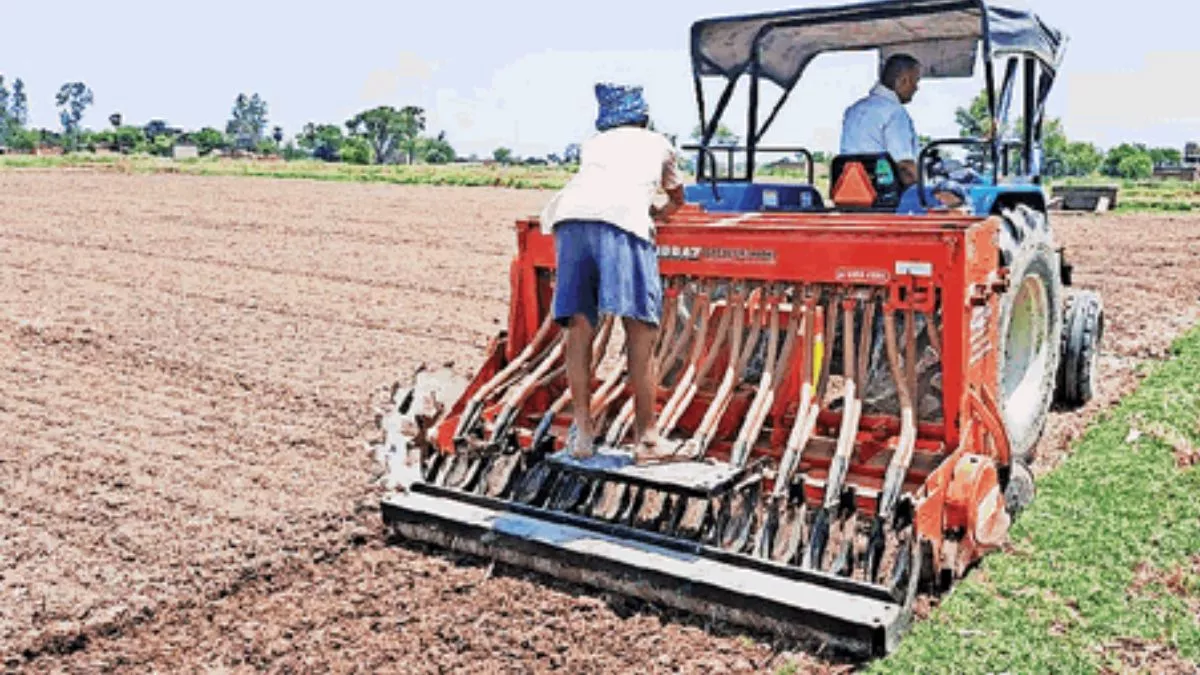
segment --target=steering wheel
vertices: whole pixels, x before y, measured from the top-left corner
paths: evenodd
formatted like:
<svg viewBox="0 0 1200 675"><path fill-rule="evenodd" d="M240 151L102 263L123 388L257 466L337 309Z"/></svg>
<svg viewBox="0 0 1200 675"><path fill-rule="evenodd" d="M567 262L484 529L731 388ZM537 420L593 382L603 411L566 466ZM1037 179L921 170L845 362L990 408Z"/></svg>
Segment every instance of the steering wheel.
<svg viewBox="0 0 1200 675"><path fill-rule="evenodd" d="M940 185L949 184L954 192L965 192L966 186L980 182L981 173L970 160L966 163L953 159L943 158L939 147L948 146L964 147L983 146L988 143L981 139L962 138L937 140L924 147L920 154L917 197L922 207L927 209L933 206L925 193L927 186L935 188Z"/></svg>

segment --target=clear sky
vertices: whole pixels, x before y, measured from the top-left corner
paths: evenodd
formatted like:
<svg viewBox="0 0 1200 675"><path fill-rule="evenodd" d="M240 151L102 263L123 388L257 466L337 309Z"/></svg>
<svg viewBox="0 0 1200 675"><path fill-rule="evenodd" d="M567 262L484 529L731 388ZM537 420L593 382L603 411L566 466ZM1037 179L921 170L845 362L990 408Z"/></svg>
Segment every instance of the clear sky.
<svg viewBox="0 0 1200 675"><path fill-rule="evenodd" d="M421 105L428 110L430 131L444 130L460 154L488 154L501 144L530 155L557 151L591 133L595 110L591 85L600 78L644 84L658 128L687 136L697 124L687 51L689 25L698 18L836 3L802 0L777 5L761 0L692 0L688 3L621 0L594 3L511 0L504 2L415 1L259 2L254 0L94 1L62 0L49 7L33 2L7 3L0 47L0 73L26 81L33 125L58 128L53 96L62 82L82 80L95 91L95 104L84 117L85 127L102 128L113 111L136 125L158 117L183 128L223 127L237 92L258 92L268 101L270 123L281 125L290 137L307 121L342 123L356 111L375 105ZM1090 0L1029 0L1007 3L1030 7L1072 38L1049 114L1062 117L1069 137L1108 146L1127 140L1176 147L1200 138L1200 3L1195 0L1141 0L1121 3ZM765 141L835 150L841 111L873 84L874 60L861 54L818 57ZM930 136L956 135L952 110L977 92L982 79L924 83L911 109L919 131Z"/></svg>

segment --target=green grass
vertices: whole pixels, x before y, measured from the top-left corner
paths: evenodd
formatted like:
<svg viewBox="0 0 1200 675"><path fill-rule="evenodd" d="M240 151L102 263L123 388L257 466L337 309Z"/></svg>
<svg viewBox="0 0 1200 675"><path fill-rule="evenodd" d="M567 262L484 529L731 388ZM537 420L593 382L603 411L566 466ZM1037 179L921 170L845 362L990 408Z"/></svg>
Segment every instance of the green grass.
<svg viewBox="0 0 1200 675"><path fill-rule="evenodd" d="M522 189L560 189L572 176L571 170L555 167L435 165L399 166L364 166L306 160L285 161L215 159L175 160L150 156L96 155L84 153L61 156L0 155L0 169L88 168L133 173L167 173L209 176L252 176L276 178L378 183L500 187ZM1064 179L1061 183L1070 185L1089 184L1120 185L1117 211L1140 212L1200 212L1200 184L1174 180L1152 181L1125 181L1100 177ZM795 168L767 167L760 168L758 180L778 182L805 182L808 172ZM815 184L823 194L828 190L828 163L818 163L815 168Z"/></svg>
<svg viewBox="0 0 1200 675"><path fill-rule="evenodd" d="M1173 359L1156 367L1138 391L1092 426L1076 446L1074 454L1057 470L1039 481L1037 499L1014 526L1011 551L991 556L945 600L930 619L919 623L892 657L871 666L878 673L951 672L1094 672L1103 668L1123 669L1107 646L1122 638L1135 638L1172 647L1183 660L1200 662L1200 617L1193 615L1200 604L1200 579L1189 561L1200 555L1200 470L1177 468L1176 449L1200 445L1200 327L1175 343ZM1175 593L1157 580L1176 572ZM1135 585L1137 567L1153 571ZM1128 444L1132 428L1143 435Z"/></svg>
<svg viewBox="0 0 1200 675"><path fill-rule="evenodd" d="M207 159L181 160L144 156L94 155L80 153L63 156L38 156L16 155L0 156L0 168L27 169L71 168L91 168L132 173L165 173L206 176L244 176L374 183L500 187L523 189L556 189L562 187L572 176L570 170L552 167L436 165L398 166L364 166L314 161Z"/></svg>

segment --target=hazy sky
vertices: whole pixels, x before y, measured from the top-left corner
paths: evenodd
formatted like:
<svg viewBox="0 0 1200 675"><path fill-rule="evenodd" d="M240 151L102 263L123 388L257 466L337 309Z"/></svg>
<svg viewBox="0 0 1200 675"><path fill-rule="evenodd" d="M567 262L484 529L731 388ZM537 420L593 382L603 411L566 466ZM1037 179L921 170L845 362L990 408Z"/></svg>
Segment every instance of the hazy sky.
<svg viewBox="0 0 1200 675"><path fill-rule="evenodd" d="M258 92L268 101L270 123L282 125L289 137L308 121L342 123L356 111L379 104L425 106L431 131L444 130L460 154L486 153L503 144L525 155L557 151L591 133L595 112L592 84L600 78L643 83L658 127L687 136L697 123L687 50L689 24L706 17L837 3L803 0L782 4L743 0L693 0L687 3L617 0L602 3L552 2L361 1L276 3L222 0L159 2L61 0L53 5L54 20L47 21L47 8L35 2L6 3L4 36L0 39L0 74L25 79L34 125L58 127L53 97L61 83L80 79L92 87L96 101L85 117L84 126L103 127L109 114L119 110L130 124L160 118L181 127L223 126L237 92ZM1063 69L1050 103L1050 114L1063 117L1069 136L1107 146L1126 140L1178 147L1188 140L1200 140L1200 41L1200 3L1195 0L1144 0L1116 3L1087 0L1043 0L1008 4L1029 6L1071 38ZM864 54L823 56L814 61L766 141L836 150L841 111L872 85L875 61ZM926 82L911 108L919 131L930 136L956 135L952 110L979 89L980 79Z"/></svg>

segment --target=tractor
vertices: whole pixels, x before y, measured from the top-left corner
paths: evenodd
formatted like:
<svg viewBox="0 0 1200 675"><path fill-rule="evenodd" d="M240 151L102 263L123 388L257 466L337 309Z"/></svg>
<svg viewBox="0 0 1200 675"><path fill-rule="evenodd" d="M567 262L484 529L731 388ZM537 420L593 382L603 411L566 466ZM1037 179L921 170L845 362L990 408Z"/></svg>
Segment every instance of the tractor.
<svg viewBox="0 0 1200 675"><path fill-rule="evenodd" d="M691 52L701 130L688 204L655 233L665 302L656 350L658 432L673 447L673 462L634 463L630 447L632 395L613 349L618 324L605 319L594 339L592 412L603 441L596 457L580 461L562 450L571 432L561 330L549 313L556 279L554 245L533 217L517 221L508 328L493 339L473 379L457 386L422 372L414 386L397 387L383 416L380 454L392 467L381 516L398 535L763 631L818 639L839 650L872 658L891 652L912 622L917 596L945 592L985 555L1003 545L1012 520L1034 497L1031 465L1049 410L1083 405L1094 395L1104 310L1097 293L1071 289L1071 269L1050 228L1040 173L1042 119L1067 41L1033 14L969 0L893 0L700 20L691 27ZM990 116L1002 131L1019 100L1020 133L934 140L920 150L917 185L900 189L896 163L888 154L834 156L826 193L815 185L812 154L802 148L770 148L760 143L814 57L840 51L910 54L922 62L925 79L972 76L982 64ZM711 144L738 86L748 86L745 145L719 147ZM806 180L773 180L758 170L761 155L780 152L807 160ZM933 187L950 178L964 186L965 204L950 209ZM763 119L759 107L769 86L777 100ZM705 89L715 81L720 94L710 111Z"/></svg>

